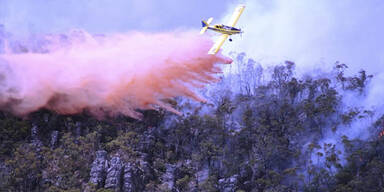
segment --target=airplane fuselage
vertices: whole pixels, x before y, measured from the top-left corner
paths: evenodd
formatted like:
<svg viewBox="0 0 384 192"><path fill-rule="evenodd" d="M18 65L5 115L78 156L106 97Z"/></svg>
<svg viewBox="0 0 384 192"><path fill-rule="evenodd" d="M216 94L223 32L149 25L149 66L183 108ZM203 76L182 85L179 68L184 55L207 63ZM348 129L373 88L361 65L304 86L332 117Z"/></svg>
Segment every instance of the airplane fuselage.
<svg viewBox="0 0 384 192"><path fill-rule="evenodd" d="M226 34L230 35L242 33L241 29L239 29L237 28L224 25L215 25L212 27L208 27L208 29L224 34Z"/></svg>

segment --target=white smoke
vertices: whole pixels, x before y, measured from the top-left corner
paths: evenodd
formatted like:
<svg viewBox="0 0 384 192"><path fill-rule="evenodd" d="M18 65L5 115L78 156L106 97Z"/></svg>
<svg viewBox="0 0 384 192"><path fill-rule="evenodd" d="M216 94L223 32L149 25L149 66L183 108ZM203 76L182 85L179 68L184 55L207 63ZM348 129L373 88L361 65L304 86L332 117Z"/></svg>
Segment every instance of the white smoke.
<svg viewBox="0 0 384 192"><path fill-rule="evenodd" d="M246 8L237 25L245 31L241 38L236 36L233 43L226 43L224 49L227 52L234 51L241 52L245 52L250 56L258 60L265 60L264 65L272 61L280 61L286 59L295 61L298 66L298 69L307 71L317 67L323 70L329 70L335 61L345 62L354 72L362 68L375 72L384 71L384 27L383 23L384 13L384 2L379 0L372 0L368 1L358 0L351 1L347 0L340 0L336 1L328 0L317 1L313 0L295 0L291 1L281 0L245 0ZM228 10L228 14L221 22L227 21L236 5L235 3Z"/></svg>
<svg viewBox="0 0 384 192"><path fill-rule="evenodd" d="M282 63L286 60L296 62L296 74L300 76L305 74L316 75L331 71L336 61L347 64L348 68L346 72L347 76L354 74L363 69L374 76L367 88L365 93L361 95L349 92L343 92L343 103L350 108L366 109L374 111L374 115L353 122L348 126L339 127L336 132L330 131L318 142L321 146L325 143L337 144L337 150L344 151L340 136L346 135L350 139L366 139L373 135L369 128L375 120L383 114L384 110L384 57L384 27L383 23L384 13L384 1L376 0L365 1L361 0L340 0L336 1L328 0L317 1L313 0L244 0L235 2L229 6L226 16L219 21L223 23L228 21L235 7L240 3L245 4L246 8L236 27L240 28L245 32L240 36L233 37L233 42L226 42L223 47L223 52L229 55L233 52L245 52L248 57L253 59L265 68L271 67ZM240 66L230 66L234 68L243 68Z"/></svg>
<svg viewBox="0 0 384 192"><path fill-rule="evenodd" d="M220 21L225 23L229 18L237 4L244 3L246 8L236 27L240 27L244 32L242 36L234 37L232 43L228 42L223 46L224 53L237 52L244 52L265 67L269 67L281 63L285 60L295 61L298 75L320 71L330 72L335 62L339 61L348 65L347 74L356 74L359 70L363 69L374 76L364 98L348 97L348 104L354 106L363 106L374 109L380 112L384 104L384 90L383 84L384 70L384 27L383 23L384 13L384 2L379 0L372 0L368 1L358 0L353 1L345 0L334 1L330 0L315 1L311 0L295 0L291 1L281 0L248 0L244 1L238 1L229 6L227 15Z"/></svg>

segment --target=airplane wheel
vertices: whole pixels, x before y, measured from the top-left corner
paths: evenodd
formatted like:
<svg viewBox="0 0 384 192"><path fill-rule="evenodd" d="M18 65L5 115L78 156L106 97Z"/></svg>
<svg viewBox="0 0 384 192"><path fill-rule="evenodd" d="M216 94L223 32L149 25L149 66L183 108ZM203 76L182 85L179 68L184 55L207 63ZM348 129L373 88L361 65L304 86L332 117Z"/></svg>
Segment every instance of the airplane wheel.
<svg viewBox="0 0 384 192"><path fill-rule="evenodd" d="M232 39L230 37L229 41L232 42Z"/></svg>

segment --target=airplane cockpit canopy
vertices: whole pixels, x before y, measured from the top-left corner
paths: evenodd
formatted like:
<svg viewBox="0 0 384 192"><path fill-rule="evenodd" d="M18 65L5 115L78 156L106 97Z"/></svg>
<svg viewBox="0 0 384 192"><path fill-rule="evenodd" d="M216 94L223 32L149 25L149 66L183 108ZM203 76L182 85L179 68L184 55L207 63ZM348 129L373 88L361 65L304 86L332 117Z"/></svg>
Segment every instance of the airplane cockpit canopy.
<svg viewBox="0 0 384 192"><path fill-rule="evenodd" d="M225 29L230 30L240 31L241 30L234 27L226 26L221 26Z"/></svg>

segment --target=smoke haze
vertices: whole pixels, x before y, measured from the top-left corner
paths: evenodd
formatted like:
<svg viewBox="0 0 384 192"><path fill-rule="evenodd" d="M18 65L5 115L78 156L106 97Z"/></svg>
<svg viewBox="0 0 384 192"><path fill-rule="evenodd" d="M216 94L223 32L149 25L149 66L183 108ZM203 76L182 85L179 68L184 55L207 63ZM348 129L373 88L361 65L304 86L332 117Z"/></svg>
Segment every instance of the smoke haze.
<svg viewBox="0 0 384 192"><path fill-rule="evenodd" d="M239 52L244 52L249 56L259 61L265 66L286 60L295 61L299 70L304 72L313 70L315 68L329 71L337 60L346 63L354 73L363 68L369 71L384 71L384 27L382 24L384 16L384 2L379 0L372 0L368 1L358 0L354 1L342 0L338 1L326 0L321 1L303 0L286 1L284 0L250 0L245 2L246 8L237 26L244 30L242 37L234 37L234 42L230 43L224 45L226 52L234 51ZM226 22L232 13L236 3L228 9L228 15L222 19L222 22Z"/></svg>
<svg viewBox="0 0 384 192"><path fill-rule="evenodd" d="M363 69L374 76L363 95L358 95L344 92L344 101L349 106L375 110L375 117L382 116L384 107L384 89L383 85L384 77L384 27L383 23L384 13L384 2L379 0L364 1L360 0L353 1L343 0L338 1L324 0L320 1L302 0L287 1L283 0L248 0L235 2L227 11L227 15L220 21L225 23L231 15L235 6L239 3L246 3L246 8L237 25L245 32L241 35L233 38L234 42L224 44L223 49L224 55L233 52L242 52L259 63L265 68L272 67L287 60L295 62L297 75L319 75L331 71L336 61L347 64L348 68L346 75L356 74L359 70ZM352 125L354 131L341 131L341 134L346 134L352 138L360 137L367 132L366 128L367 122L357 122ZM237 69L234 65L230 67Z"/></svg>

